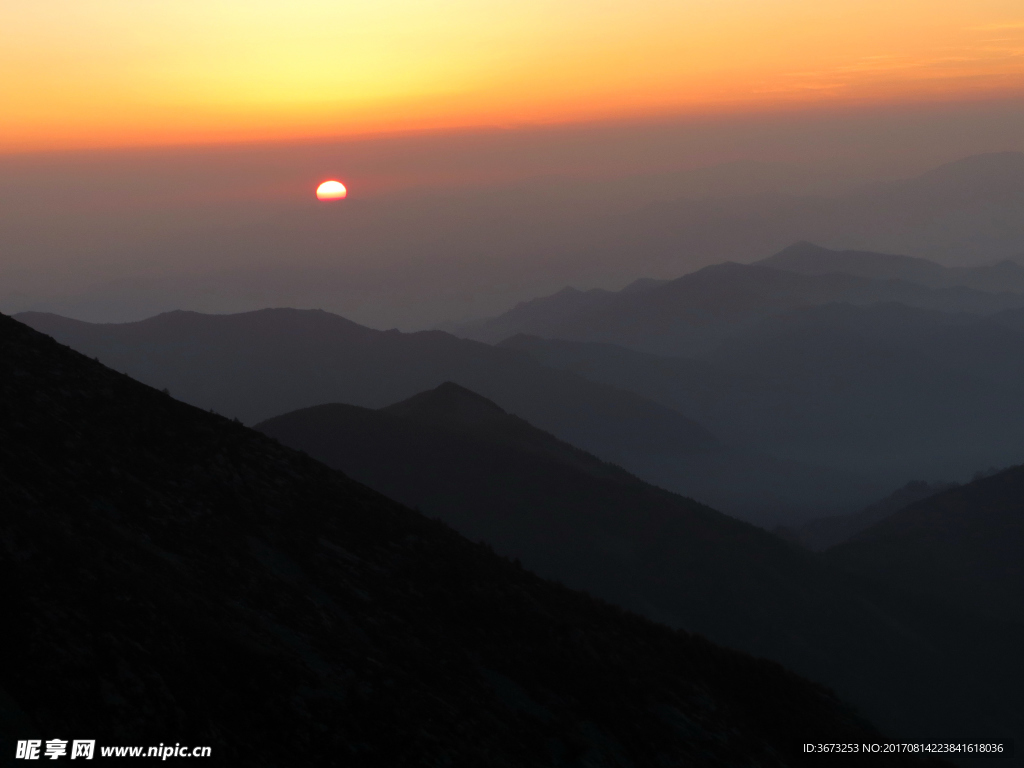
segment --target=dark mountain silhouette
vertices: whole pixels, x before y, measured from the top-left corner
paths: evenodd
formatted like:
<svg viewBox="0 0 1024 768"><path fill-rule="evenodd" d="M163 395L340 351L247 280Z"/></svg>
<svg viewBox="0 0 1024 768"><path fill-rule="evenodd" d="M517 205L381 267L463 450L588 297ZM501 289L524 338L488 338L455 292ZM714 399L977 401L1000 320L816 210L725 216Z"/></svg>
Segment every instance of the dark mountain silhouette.
<svg viewBox="0 0 1024 768"><path fill-rule="evenodd" d="M826 551L826 558L836 566L900 588L910 593L925 595L954 605L969 606L990 616L1024 622L1024 467L1015 467L949 490L910 505L857 535L852 540Z"/></svg>
<svg viewBox="0 0 1024 768"><path fill-rule="evenodd" d="M562 442L460 386L449 383L378 411L335 403L305 409L262 422L256 428L445 523L472 539L487 542L532 570L677 627L693 630L729 646L774 659L831 686L877 721L898 731L921 734L981 727L986 718L1015 723L1024 700L1004 687L1004 677L1022 675L1024 667L1016 658L1016 644L1024 641L1024 629L988 624L967 613L954 616L851 581L827 571L809 554L762 530L737 521L697 503L643 483L622 470Z"/></svg>
<svg viewBox="0 0 1024 768"><path fill-rule="evenodd" d="M754 263L761 265L803 274L816 275L839 273L880 280L901 280L935 288L960 286L993 293L1024 293L1024 266L1008 259L997 263L972 267L946 267L927 259L862 251L848 251L832 250L807 242L801 242L786 248L774 255Z"/></svg>
<svg viewBox="0 0 1024 768"><path fill-rule="evenodd" d="M580 302L575 293L564 292L517 307L498 318L466 324L458 328L459 335L494 343L518 334L578 341L610 343L662 355L704 355L724 341L748 331L763 320L798 309L840 302L862 306L889 301L926 309L987 314L1024 306L1024 294L987 292L961 286L931 288L901 279L877 279L835 272L806 274L759 264L746 265L729 262L715 265L639 292L602 293L595 301Z"/></svg>
<svg viewBox="0 0 1024 768"><path fill-rule="evenodd" d="M241 425L196 409L104 367L0 315L0 607L5 618L0 658L5 758L11 759L14 738L94 737L101 744L209 744L218 765L487 766L795 764L794 747L806 741L864 742L882 738L826 691L768 662L718 648L701 638L669 630L535 577L446 528Z"/></svg>
<svg viewBox="0 0 1024 768"><path fill-rule="evenodd" d="M890 303L861 307L836 304L806 308L769 319L695 360L647 355L620 347L516 337L502 344L532 353L540 361L616 387L635 391L702 422L724 441L794 461L815 462L867 475L888 488L875 498L913 478L967 479L978 467L1013 465L1024 459L1024 410L1016 384L1024 375L1024 333L1012 327L1020 316L1016 310L987 317L935 312Z"/></svg>
<svg viewBox="0 0 1024 768"><path fill-rule="evenodd" d="M957 486L957 483L929 483L922 481L912 481L884 498L855 513L812 520L791 528L779 527L775 532L782 537L815 551L823 551L846 541L911 504Z"/></svg>
<svg viewBox="0 0 1024 768"><path fill-rule="evenodd" d="M375 331L326 312L279 309L224 316L174 312L136 323L99 325L32 313L18 316L28 324L87 355L192 404L252 423L281 413L327 402L346 402L367 407L380 407L451 380L491 399L505 409L567 441L659 484L720 506L731 512L771 523L858 509L882 491L842 473L775 460L753 452L722 446L708 430L674 410L639 395L548 368L521 351L497 348L434 331L409 334Z"/></svg>

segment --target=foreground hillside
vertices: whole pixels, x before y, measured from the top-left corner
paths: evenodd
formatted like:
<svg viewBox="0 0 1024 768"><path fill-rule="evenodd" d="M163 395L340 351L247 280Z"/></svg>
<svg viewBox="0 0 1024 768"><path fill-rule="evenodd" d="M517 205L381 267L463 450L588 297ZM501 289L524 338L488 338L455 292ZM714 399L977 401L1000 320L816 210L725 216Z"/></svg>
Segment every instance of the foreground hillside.
<svg viewBox="0 0 1024 768"><path fill-rule="evenodd" d="M447 529L240 425L195 409L78 355L7 317L0 316L0 603L5 619L0 674L5 711L4 755L15 738L85 736L110 744L179 742L210 745L221 763L238 765L495 766L562 765L793 765L792 746L807 741L871 741L880 737L825 691L771 664L718 648L697 637L668 630L534 577Z"/></svg>

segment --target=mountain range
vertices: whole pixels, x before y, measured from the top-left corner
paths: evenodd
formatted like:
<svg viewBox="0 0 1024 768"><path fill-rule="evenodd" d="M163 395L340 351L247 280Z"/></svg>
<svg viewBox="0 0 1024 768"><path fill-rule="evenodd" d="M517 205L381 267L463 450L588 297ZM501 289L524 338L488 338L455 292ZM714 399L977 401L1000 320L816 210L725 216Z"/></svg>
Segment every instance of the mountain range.
<svg viewBox="0 0 1024 768"><path fill-rule="evenodd" d="M536 301L476 326L476 331L505 347L525 351L546 365L640 394L705 424L723 443L799 463L813 463L860 475L892 490L917 477L929 482L965 479L980 469L1020 463L1024 416L1013 382L1021 377L1024 354L1024 293L983 290L979 287L1020 288L1023 268L1010 261L988 267L952 269L922 259L866 252L837 252L802 242L754 265L723 264L668 282L647 282L632 290L592 297L587 306L573 308L567 292Z"/></svg>
<svg viewBox="0 0 1024 768"><path fill-rule="evenodd" d="M438 331L409 334L368 329L327 312L278 309L224 316L177 312L127 324L91 324L51 315L24 313L17 318L79 351L196 406L252 423L303 407L336 401L376 409L451 380L492 400L504 409L564 440L651 481L749 519L771 524L857 509L890 489L838 470L818 467L815 462L782 461L738 443L722 442L710 430L675 409L638 394L543 365L524 352L466 340Z"/></svg>
<svg viewBox="0 0 1024 768"><path fill-rule="evenodd" d="M518 305L507 313L488 320L465 324L454 329L459 335L493 343L520 334L576 341L609 343L660 355L693 356L707 353L725 341L751 331L763 320L800 309L832 303L846 303L860 306L881 303L898 303L911 307L959 313L989 314L1024 306L1024 293L1015 293L1006 286L1024 286L1024 269L1010 261L990 269L1014 273L1000 291L982 290L953 281L936 287L912 281L905 275L928 271L927 264L946 275L957 275L967 281L987 269L947 270L934 263L897 256L831 251L808 244L798 244L756 264L723 263L709 266L671 281L653 281L617 292L595 290L583 293L571 289ZM855 263L850 272L840 269ZM919 270L907 269L907 261ZM904 274L893 278L886 273Z"/></svg>
<svg viewBox="0 0 1024 768"><path fill-rule="evenodd" d="M956 283L981 284L992 276L985 268L953 269L909 257L859 252L836 252L803 243L767 259L776 266L723 264L669 282L639 281L622 292L564 292L494 319L490 331L543 330L547 340L518 334L493 347L437 332L376 332L324 312L276 310L229 316L171 313L137 323L101 326L33 312L18 317L81 351L196 405L253 422L299 408L332 401L377 408L450 380L488 397L510 412L653 483L769 527L854 512L914 479L931 482L967 479L980 469L1021 463L1024 414L1014 384L1024 373L1024 294L986 291ZM690 356L654 354L651 349L678 349L690 348ZM999 265L1010 288L1015 265Z"/></svg>
<svg viewBox="0 0 1024 768"><path fill-rule="evenodd" d="M0 478L5 503L0 522L0 604L5 618L0 661L3 751L10 762L15 739L93 737L102 745L182 742L210 746L217 765L478 766L832 764L834 758L802 760L795 753L805 741L866 742L885 738L826 691L776 665L718 647L697 636L671 630L543 580L429 519L268 438L118 374L5 316L0 316ZM861 763L918 765L913 755Z"/></svg>

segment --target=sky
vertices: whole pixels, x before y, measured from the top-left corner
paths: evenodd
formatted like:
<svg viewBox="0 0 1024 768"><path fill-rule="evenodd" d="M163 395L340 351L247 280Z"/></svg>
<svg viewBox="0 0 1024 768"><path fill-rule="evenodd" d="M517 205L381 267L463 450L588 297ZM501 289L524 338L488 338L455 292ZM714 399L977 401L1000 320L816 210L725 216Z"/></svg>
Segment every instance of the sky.
<svg viewBox="0 0 1024 768"><path fill-rule="evenodd" d="M343 137L428 129L532 126L595 120L798 109L815 106L903 104L939 100L1003 98L1024 93L1024 10L1018 0L504 0L289 0L35 0L5 3L0 34L0 152Z"/></svg>
<svg viewBox="0 0 1024 768"><path fill-rule="evenodd" d="M125 321L176 308L231 312L268 306L322 307L375 327L414 330L494 313L564 286L618 288L640 277L670 278L720 260L753 261L802 238L826 245L906 252L952 264L982 263L1024 252L1024 218L1013 201L922 217L914 206L841 217L825 198L867 185L908 178L966 156L1024 149L1024 9L1018 0L763 0L274 0L0 0L0 311L49 310L88 320ZM339 204L318 204L313 190L328 177L345 181L350 196ZM819 195L811 202L745 199L763 195ZM709 216L705 199L733 199Z"/></svg>

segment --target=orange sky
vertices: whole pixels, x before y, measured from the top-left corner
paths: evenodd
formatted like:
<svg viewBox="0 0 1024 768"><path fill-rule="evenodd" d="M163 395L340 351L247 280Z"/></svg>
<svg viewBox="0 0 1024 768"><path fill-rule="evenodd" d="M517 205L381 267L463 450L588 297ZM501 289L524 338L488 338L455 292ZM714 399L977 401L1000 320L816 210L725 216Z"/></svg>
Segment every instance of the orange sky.
<svg viewBox="0 0 1024 768"><path fill-rule="evenodd" d="M1018 94L1024 91L1024 11L1019 0L437 0L290 0L37 0L6 6L0 36L0 151L296 138L463 126L542 124L613 117L699 113L851 102L872 103Z"/></svg>

